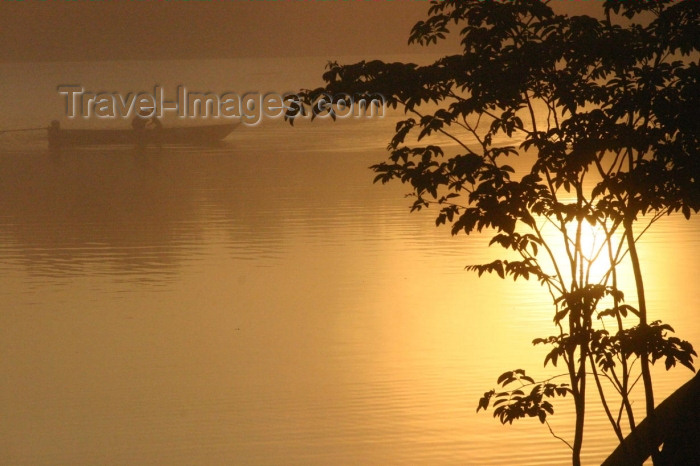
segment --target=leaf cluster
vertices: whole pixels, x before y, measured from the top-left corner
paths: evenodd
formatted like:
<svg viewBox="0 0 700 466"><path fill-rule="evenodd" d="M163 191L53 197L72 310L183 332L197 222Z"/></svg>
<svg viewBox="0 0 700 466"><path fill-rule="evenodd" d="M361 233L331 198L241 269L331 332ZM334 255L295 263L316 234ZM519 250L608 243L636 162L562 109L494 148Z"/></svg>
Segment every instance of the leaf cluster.
<svg viewBox="0 0 700 466"><path fill-rule="evenodd" d="M694 372L693 356L698 356L691 343L673 336L669 336L669 332L674 333L673 328L667 324L663 324L659 321L655 321L647 325L640 325L621 331L616 338L619 342L619 348L624 356L648 354L651 358L652 363L663 358L667 370L679 363Z"/></svg>
<svg viewBox="0 0 700 466"><path fill-rule="evenodd" d="M515 382L519 382L519 388L496 392L495 388L485 393L478 403L477 412L482 409L486 410L491 404L494 409L493 417L498 417L502 424L511 423L515 420L526 417L537 417L543 424L548 414L554 414L553 404L546 399L558 396L565 397L570 391L567 384L556 384L549 382L536 382L521 369L503 373L496 382L504 388Z"/></svg>

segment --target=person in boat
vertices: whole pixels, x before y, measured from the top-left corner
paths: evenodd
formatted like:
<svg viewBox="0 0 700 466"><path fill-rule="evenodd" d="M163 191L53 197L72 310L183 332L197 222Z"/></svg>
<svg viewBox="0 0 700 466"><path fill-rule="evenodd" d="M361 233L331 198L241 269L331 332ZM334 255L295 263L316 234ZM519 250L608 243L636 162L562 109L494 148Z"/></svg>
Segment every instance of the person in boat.
<svg viewBox="0 0 700 466"><path fill-rule="evenodd" d="M136 138L135 138L137 146L142 148L146 146L149 141L154 141L158 142L159 137L154 137L154 131L158 131L162 129L162 124L155 114L151 117L149 117L149 112L142 109L132 120L132 127L136 134Z"/></svg>
<svg viewBox="0 0 700 466"><path fill-rule="evenodd" d="M55 150L59 149L61 145L60 134L60 124L58 120L53 120L48 128L48 141L50 150Z"/></svg>
<svg viewBox="0 0 700 466"><path fill-rule="evenodd" d="M158 130L162 128L162 124L155 114L149 118L150 112L142 109L132 120L132 128L137 131L146 130Z"/></svg>

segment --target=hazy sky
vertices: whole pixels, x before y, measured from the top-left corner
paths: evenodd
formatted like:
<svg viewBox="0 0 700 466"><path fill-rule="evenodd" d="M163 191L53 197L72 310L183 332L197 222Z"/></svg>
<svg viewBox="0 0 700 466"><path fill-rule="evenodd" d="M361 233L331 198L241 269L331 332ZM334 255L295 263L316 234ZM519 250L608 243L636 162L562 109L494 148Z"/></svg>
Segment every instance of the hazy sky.
<svg viewBox="0 0 700 466"><path fill-rule="evenodd" d="M0 35L2 46L0 61L147 59L184 57L285 56L336 55L407 52L406 43L411 26L426 13L428 2L421 0L273 0L154 1L110 0L86 1L50 0L46 1L26 0L0 2Z"/></svg>
<svg viewBox="0 0 700 466"><path fill-rule="evenodd" d="M406 45L411 26L426 15L428 0L109 0L35 0L13 1L1 0L0 5L0 62L15 61L139 59L182 58L218 58L244 56L326 56L332 58L344 55L374 55L422 50L414 46L409 49ZM571 8L583 13L600 8L600 0L554 0L557 7Z"/></svg>

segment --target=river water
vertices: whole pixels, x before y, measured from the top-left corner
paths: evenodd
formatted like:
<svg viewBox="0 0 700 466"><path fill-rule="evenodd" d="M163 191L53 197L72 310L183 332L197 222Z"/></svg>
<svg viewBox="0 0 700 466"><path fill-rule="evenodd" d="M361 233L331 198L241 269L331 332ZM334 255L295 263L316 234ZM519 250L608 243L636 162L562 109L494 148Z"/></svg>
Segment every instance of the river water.
<svg viewBox="0 0 700 466"><path fill-rule="evenodd" d="M398 115L381 119L289 125L273 120L239 128L218 147L151 147L140 153L123 147L68 150L51 156L42 133L13 133L0 136L0 405L0 461L4 464L219 464L224 465L435 464L566 464L568 449L534 419L503 427L487 413L476 413L477 400L503 371L521 367L538 376L552 373L541 367L545 349L531 346L531 339L553 333L548 295L536 285L475 276L463 267L498 257L487 236L451 237L447 228L435 228L432 212L409 213L403 185L373 185L369 166L386 158L385 148ZM140 63L2 65L2 129L41 126L60 115L62 102L55 86L75 83L94 90L136 91L185 83L192 89L221 90L235 82L236 90L285 91L318 84L324 61L316 59ZM661 220L643 239L640 248L652 318L671 322L682 337L700 346L697 284L700 224L679 217ZM591 404L584 455L585 464L598 464L616 445L601 409ZM657 374L656 390L659 401L693 375L682 368ZM552 426L559 435L570 435L571 409L566 400L557 404Z"/></svg>

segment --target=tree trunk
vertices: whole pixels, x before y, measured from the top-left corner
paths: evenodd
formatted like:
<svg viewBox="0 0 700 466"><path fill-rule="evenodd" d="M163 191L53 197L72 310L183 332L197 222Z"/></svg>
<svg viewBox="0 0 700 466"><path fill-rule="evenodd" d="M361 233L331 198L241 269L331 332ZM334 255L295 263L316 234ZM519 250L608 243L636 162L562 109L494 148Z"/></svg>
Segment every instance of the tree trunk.
<svg viewBox="0 0 700 466"><path fill-rule="evenodd" d="M572 452L572 466L580 466L581 462L580 458L583 441L585 413L586 391L586 345L580 345L581 357L577 374L575 376L576 381L574 386L577 387L574 398L576 411L575 430Z"/></svg>
<svg viewBox="0 0 700 466"><path fill-rule="evenodd" d="M637 252L631 221L625 221L625 232L635 279L639 309L640 326L644 328L648 325L644 286L639 259ZM641 371L645 395L646 416L649 424L649 428L655 437L655 431L654 412L655 404L648 355L645 351L640 358ZM652 453L652 459L655 464L659 451L655 449Z"/></svg>
<svg viewBox="0 0 700 466"><path fill-rule="evenodd" d="M580 466L581 462L580 458L583 441L585 405L585 400L580 397L575 400L576 408L576 412L575 433L572 452L572 466Z"/></svg>

